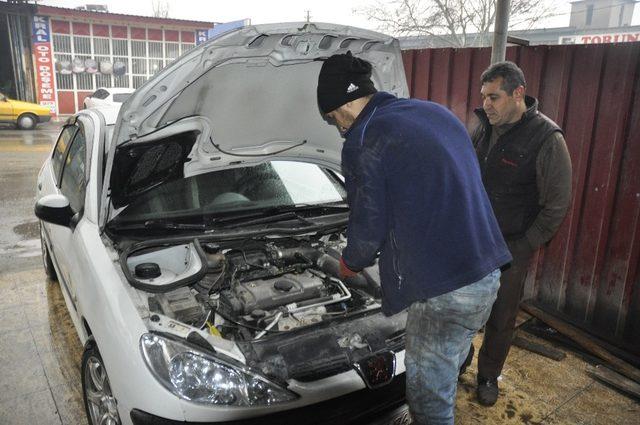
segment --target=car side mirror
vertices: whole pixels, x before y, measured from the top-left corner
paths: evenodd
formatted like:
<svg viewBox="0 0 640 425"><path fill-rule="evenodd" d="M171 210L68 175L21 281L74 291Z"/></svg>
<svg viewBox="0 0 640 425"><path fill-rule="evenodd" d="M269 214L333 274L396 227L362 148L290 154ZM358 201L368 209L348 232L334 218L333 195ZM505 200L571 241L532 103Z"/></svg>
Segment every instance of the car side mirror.
<svg viewBox="0 0 640 425"><path fill-rule="evenodd" d="M74 213L70 206L68 198L66 196L58 194L53 194L51 195L47 195L38 200L35 205L35 215L40 219L46 222L67 227L71 227L71 224Z"/></svg>

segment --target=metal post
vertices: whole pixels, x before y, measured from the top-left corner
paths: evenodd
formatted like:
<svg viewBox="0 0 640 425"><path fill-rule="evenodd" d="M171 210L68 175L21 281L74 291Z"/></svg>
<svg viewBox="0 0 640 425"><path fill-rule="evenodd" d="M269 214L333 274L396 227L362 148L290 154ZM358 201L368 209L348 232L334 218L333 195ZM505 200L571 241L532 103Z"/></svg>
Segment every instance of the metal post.
<svg viewBox="0 0 640 425"><path fill-rule="evenodd" d="M492 49L491 64L505 60L506 49L510 6L510 0L497 0L496 7L496 14Z"/></svg>

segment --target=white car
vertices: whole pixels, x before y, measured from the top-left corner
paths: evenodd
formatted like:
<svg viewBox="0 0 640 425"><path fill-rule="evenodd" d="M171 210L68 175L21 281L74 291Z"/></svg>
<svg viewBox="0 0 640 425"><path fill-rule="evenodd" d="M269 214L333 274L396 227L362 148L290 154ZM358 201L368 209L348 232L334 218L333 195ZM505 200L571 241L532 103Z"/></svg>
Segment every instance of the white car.
<svg viewBox="0 0 640 425"><path fill-rule="evenodd" d="M98 88L97 90L83 100L84 109L96 107L112 106L124 103L131 95L134 91L133 89L125 88Z"/></svg>
<svg viewBox="0 0 640 425"><path fill-rule="evenodd" d="M349 214L340 169L341 139L337 130L324 121L316 104L316 82L323 58L349 50L373 63L376 87L407 97L408 93L397 40L377 33L338 25L300 23L248 27L228 32L197 47L143 85L120 109L87 109L70 118L39 174L35 213L41 221L42 252L46 274L60 282L67 306L85 350L81 367L85 406L90 424L154 424L215 423L232 424L407 423L409 419L404 396L404 342L405 312L386 318L380 310L380 284L376 265L346 281L340 280L338 259L345 244L345 228Z"/></svg>

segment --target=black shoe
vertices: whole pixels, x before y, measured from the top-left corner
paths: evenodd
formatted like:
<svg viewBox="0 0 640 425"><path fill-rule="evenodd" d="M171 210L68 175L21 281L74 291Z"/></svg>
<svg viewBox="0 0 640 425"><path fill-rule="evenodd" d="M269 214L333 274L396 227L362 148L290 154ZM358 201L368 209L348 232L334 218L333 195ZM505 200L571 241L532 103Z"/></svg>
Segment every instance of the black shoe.
<svg viewBox="0 0 640 425"><path fill-rule="evenodd" d="M467 356L465 360L461 366L459 370L459 377L465 373L467 368L471 363L475 352L474 346L472 345L471 345Z"/></svg>
<svg viewBox="0 0 640 425"><path fill-rule="evenodd" d="M477 396L479 403L484 406L493 406L496 402L498 397L499 391L497 380L486 379L484 378L478 377Z"/></svg>

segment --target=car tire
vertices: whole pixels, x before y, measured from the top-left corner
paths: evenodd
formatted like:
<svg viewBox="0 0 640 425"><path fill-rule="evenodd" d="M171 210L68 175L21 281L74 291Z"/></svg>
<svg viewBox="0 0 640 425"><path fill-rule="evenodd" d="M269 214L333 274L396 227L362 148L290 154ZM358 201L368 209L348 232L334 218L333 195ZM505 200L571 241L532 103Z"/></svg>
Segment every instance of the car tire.
<svg viewBox="0 0 640 425"><path fill-rule="evenodd" d="M36 116L32 114L28 113L27 113L20 115L17 121L17 125L19 129L24 130L31 130L35 128L38 121Z"/></svg>
<svg viewBox="0 0 640 425"><path fill-rule="evenodd" d="M83 354L82 360L81 375L83 395L85 410L89 425L107 424L118 425L122 423L118 413L116 400L112 393L106 369L98 348L94 341L90 341L87 345Z"/></svg>
<svg viewBox="0 0 640 425"><path fill-rule="evenodd" d="M55 270L51 256L44 237L44 229L42 228L42 224L40 224L40 236L41 248L43 263L43 267L47 278L53 281L57 281L57 274Z"/></svg>

